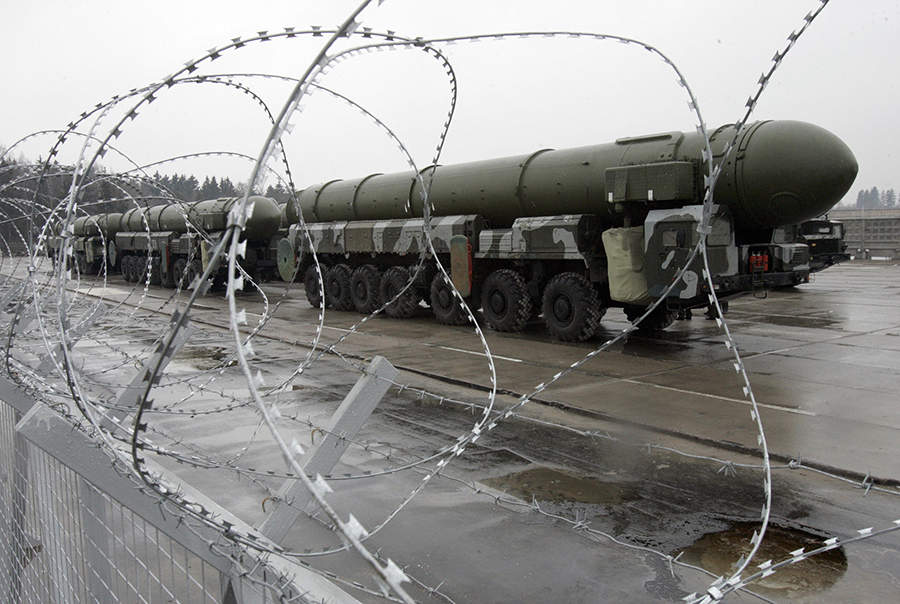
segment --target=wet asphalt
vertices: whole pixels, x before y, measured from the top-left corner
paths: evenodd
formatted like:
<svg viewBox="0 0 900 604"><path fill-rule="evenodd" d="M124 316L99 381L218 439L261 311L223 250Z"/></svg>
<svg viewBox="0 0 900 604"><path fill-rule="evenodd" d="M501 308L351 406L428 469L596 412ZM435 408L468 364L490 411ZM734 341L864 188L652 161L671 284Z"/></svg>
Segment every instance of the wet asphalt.
<svg viewBox="0 0 900 604"><path fill-rule="evenodd" d="M553 341L537 321L521 334L485 333L492 362L471 326L439 326L422 306L421 317L400 321L376 316L351 332L363 316L327 311L322 327L300 288L268 283L266 308L259 293L237 296L251 323L265 312L273 314L253 343L253 367L260 370L282 415L281 428L308 450L321 440L314 427L324 425L361 374L354 366L382 355L402 372L328 479L334 491L328 498L344 517L351 513L373 534L366 544L401 565L418 583L409 588L418 601L489 602L674 602L706 588L745 553L765 504L760 440L748 395L719 325L698 314L656 334L635 333L579 366L519 407L519 401L628 326L621 311L609 310L596 340L575 345ZM900 264L874 261L849 263L820 272L810 284L731 301L726 323L734 338L758 408L772 465L771 527L755 564L785 558L802 546L808 551L830 538L847 539L870 527L885 528L900 518L900 409ZM188 457L205 460L203 467L159 458L183 479L249 523L259 523L270 508L286 466L255 410L246 405L246 385L231 356L235 341L223 328L224 299L212 293L190 311L198 330L170 366L158 389L151 431ZM900 600L900 534L893 532L851 544L789 567L751 587L773 602L883 602ZM133 291L116 277L87 293L117 305L76 349L98 396L117 390L133 370L134 359L146 358L179 299L158 288ZM339 543L320 515L310 508L282 542L311 565L350 581L371 585L370 570L351 554L330 552ZM484 433L423 486L435 467L431 454L450 448L473 429L490 401L498 411L516 405L516 413ZM295 372L317 334L324 355L297 376ZM378 597L348 589L360 602L381 601ZM726 601L761 601L747 594L732 594ZM493 363L498 394L490 398ZM679 562L705 568L711 576Z"/></svg>

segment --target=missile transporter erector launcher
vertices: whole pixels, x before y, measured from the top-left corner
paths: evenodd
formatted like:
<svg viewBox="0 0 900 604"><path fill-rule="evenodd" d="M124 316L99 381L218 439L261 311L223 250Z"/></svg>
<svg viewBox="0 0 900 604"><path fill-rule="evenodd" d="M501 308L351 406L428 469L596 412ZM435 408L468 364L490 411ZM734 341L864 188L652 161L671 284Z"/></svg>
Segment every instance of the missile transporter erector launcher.
<svg viewBox="0 0 900 604"><path fill-rule="evenodd" d="M614 143L563 150L542 150L528 155L425 169L419 180L414 172L370 175L360 179L331 181L298 192L299 203L313 246L295 223L278 248L279 273L287 280L295 273L303 277L310 303L323 303L311 252L315 251L324 270L324 303L340 310L370 312L396 296L411 278L415 284L384 309L389 316L401 317L413 314L424 296L441 322L458 325L468 318L434 263L439 259L470 308L481 308L487 324L498 331L520 331L531 318L541 314L553 337L574 341L591 338L608 307L622 307L632 321L665 292L699 238L705 172L701 137L695 133L671 132L618 140ZM712 279L720 298L804 282L809 276L809 248L801 243L773 243L773 229L819 216L844 197L859 169L852 153L842 141L824 129L803 122L769 120L745 127L727 158L722 155L735 130L726 125L711 136L714 161L723 165L714 193L715 204L707 244ZM641 324L647 330L668 327L679 310L708 306L707 286L697 258L657 310ZM427 187L435 254L421 271L411 274L423 245L423 182Z"/></svg>
<svg viewBox="0 0 900 604"><path fill-rule="evenodd" d="M72 230L72 260L80 274L97 274L106 261L108 248L105 242L113 240L120 227L122 213L106 213L96 216L80 216L74 220ZM48 253L55 258L55 254L59 248L60 242L59 232L49 239Z"/></svg>
<svg viewBox="0 0 900 604"><path fill-rule="evenodd" d="M209 260L209 253L227 230L231 210L241 198L235 197L142 208L134 208L123 215L121 230L116 234L115 246L125 281L138 282L149 276L151 284L186 288L206 270ZM253 206L242 233L242 239L247 245L242 264L253 276L275 262L267 257L269 241L279 228L281 221L281 211L275 200L260 196L250 196L247 202ZM226 276L224 263L213 277L213 281L222 281Z"/></svg>
<svg viewBox="0 0 900 604"><path fill-rule="evenodd" d="M227 229L231 210L240 199L236 197L184 203L175 203L133 208L123 213L79 217L74 221L71 241L73 261L82 274L97 274L105 262L108 271L120 270L126 282L140 282L149 279L150 284L186 288L208 267L208 253L219 241ZM281 225L281 210L273 199L252 195L247 201L253 206L242 233L242 241L248 242L241 264L251 274L275 270L276 261L269 251L270 241ZM55 258L61 244L60 236L50 239L50 252ZM225 278L224 264L212 278Z"/></svg>

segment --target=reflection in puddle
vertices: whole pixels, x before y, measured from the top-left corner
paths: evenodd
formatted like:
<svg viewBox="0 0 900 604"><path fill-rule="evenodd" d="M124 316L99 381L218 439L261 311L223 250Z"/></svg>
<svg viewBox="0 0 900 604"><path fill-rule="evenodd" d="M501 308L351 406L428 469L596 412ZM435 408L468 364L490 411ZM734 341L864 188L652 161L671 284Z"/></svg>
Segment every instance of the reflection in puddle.
<svg viewBox="0 0 900 604"><path fill-rule="evenodd" d="M533 500L556 504L579 504L609 506L620 510L639 497L637 487L605 481L601 478L583 476L547 467L533 467L526 470L481 481L486 485L528 501ZM816 594L828 590L844 575L847 569L847 556L841 547L785 567L771 575L751 583L750 589L762 595L792 598ZM681 562L704 568L716 576L729 575L735 570L737 561L750 550L750 540L758 527L758 523L736 523L726 530L707 534L688 547L679 558ZM754 562L746 574L756 573L756 566L770 560L774 563L790 558L793 552L802 548L808 552L822 546L826 538L805 531L770 525Z"/></svg>
<svg viewBox="0 0 900 604"><path fill-rule="evenodd" d="M847 558L842 548L838 548L785 567L774 574L751 583L750 589L763 595L781 595L787 597L795 597L817 593L832 587L847 571ZM738 559L750 551L750 541L759 524L747 522L722 532L707 534L685 550L680 561L702 567L718 576L731 574ZM821 547L825 539L802 531L770 525L749 571L756 572L756 566L770 560L775 563L791 557L790 553L803 547L807 552Z"/></svg>
<svg viewBox="0 0 900 604"><path fill-rule="evenodd" d="M603 481L596 478L588 478L554 469L541 467L534 468L495 478L483 480L484 484L509 493L529 502L533 497L539 501L559 503L568 502L591 504L618 504L634 497L631 489L617 484Z"/></svg>
<svg viewBox="0 0 900 604"><path fill-rule="evenodd" d="M216 347L195 347L185 346L175 357L175 359L186 362L198 369L205 370L217 368L227 361L229 365L233 364L232 354L224 348Z"/></svg>

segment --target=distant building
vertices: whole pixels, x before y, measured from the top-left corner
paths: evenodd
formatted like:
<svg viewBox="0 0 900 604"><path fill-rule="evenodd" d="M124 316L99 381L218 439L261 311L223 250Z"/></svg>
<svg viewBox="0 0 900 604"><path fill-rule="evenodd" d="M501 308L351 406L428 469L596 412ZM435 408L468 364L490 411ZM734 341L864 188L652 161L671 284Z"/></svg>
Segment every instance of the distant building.
<svg viewBox="0 0 900 604"><path fill-rule="evenodd" d="M900 208L892 209L839 209L828 212L827 217L832 220L839 221L844 224L844 237L848 252L855 258L867 259L872 258L881 258L900 259Z"/></svg>

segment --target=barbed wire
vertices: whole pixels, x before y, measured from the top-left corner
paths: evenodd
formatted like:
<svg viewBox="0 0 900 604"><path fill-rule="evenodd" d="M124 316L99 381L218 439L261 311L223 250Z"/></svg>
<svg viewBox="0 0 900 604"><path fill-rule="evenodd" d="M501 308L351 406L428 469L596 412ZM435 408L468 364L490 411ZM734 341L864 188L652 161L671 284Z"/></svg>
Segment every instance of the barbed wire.
<svg viewBox="0 0 900 604"><path fill-rule="evenodd" d="M735 571L727 578L719 578L701 595L694 594L685 599L694 602L717 602L733 591L745 587L749 581L822 552L869 537L895 531L896 526L878 530L864 529L858 537L831 540L816 551L797 553L787 560L777 563L767 562L761 571L742 579L758 550L770 519L772 499L772 469L810 468L799 459L784 466L772 466L758 405L745 367L716 296L708 263L706 237L711 232L710 219L714 202L712 192L722 168L713 161L709 136L697 100L686 79L668 57L653 46L640 41L616 36L577 32L523 32L430 39L401 37L392 32L380 33L361 26L357 19L370 3L364 1L341 27L332 30L314 27L301 31L288 28L278 33L259 32L254 36L233 39L230 44L211 49L200 59L185 63L184 67L159 82L115 98L84 113L64 131L57 131L58 139L44 163L31 169L31 173L0 190L3 202L31 208L31 225L51 222L45 218L60 217L64 233L69 233L76 216L89 214L90 205L79 203L79 193L99 181L89 181L87 176L107 150L116 150L113 144L121 135L126 124L138 118L141 109L158 99L167 90L181 84L214 84L232 88L251 97L260 105L270 122L272 129L254 166L245 194L231 211L228 228L215 240L199 229L195 233L214 246L206 269L193 285L189 299L185 303L178 289L167 297L156 313L171 313L172 319L164 333L136 352L133 348L111 344L98 334L83 340L72 338L72 312L88 313L90 308L84 308L85 300L93 300L92 285L77 267L72 274L67 274L66 263L72 255L71 238L64 236L56 258L57 266L55 280L38 281L39 254L50 236L44 227L34 243L31 230L24 234L14 225L17 235L30 249L29 278L24 285L31 290L19 296L7 340L7 373L28 377L22 381L39 390L44 398L70 400L87 423L86 430L90 430L109 451L120 453L122 442L130 441L133 469L142 480L146 491L160 497L173 513L194 518L221 528L223 535L246 547L261 547L245 537L235 536L233 530L209 517L207 512L163 485L144 464L142 455L152 453L200 468L226 470L251 478L258 476L300 479L327 515L343 546L324 553L354 549L377 571L378 582L388 585L400 601L412 601L400 585L411 577L389 560L374 556L361 544L395 518L434 477L445 475L448 464L501 422L512 420L540 421L526 416L519 411L528 403L535 401L551 386L575 372L591 359L628 337L678 285L698 256L704 265L703 276L709 287L709 303L718 310L717 324L724 336L724 345L733 353L735 370L743 384L744 394L751 406L751 418L757 431L762 463L758 466L701 456L704 460L720 465L719 471L726 477L736 472L736 468L762 469L765 502L760 513L760 529L752 541L750 551L739 560ZM412 286L413 278L392 300L384 301L376 311L365 316L334 341L324 344L325 304L321 305L318 322L306 357L291 374L274 387L265 388L260 370L255 368L252 359L256 355L251 341L264 336L263 329L288 298L294 279L290 281L275 302L271 303L266 292L241 266L240 259L246 251L238 239L252 211L251 191L263 184L266 175L273 175L294 192L290 166L282 139L291 133L293 120L302 110L303 99L315 91L324 92L349 104L378 126L397 147L414 170L423 194L422 200L424 244L412 274L420 270L427 258L438 258L431 232L429 193L431 180L439 169L432 171L426 182L411 153L392 129L352 99L321 85L328 73L341 63L380 50L410 50L423 51L434 57L444 70L450 84L449 109L440 133L431 164L437 166L453 118L457 97L455 73L441 46L465 42L497 42L510 39L550 39L559 37L621 43L647 51L671 68L689 100L689 108L697 120L697 129L704 142L703 155L708 172L704 177L705 194L698 244L694 247L666 290L641 317L615 336L528 393L519 395L518 401L502 410L496 408L498 388L494 359L487 340L473 312L454 286L452 294L467 312L468 322L473 325L483 351L490 376L490 386L486 403L453 400L400 381L391 382L399 393L412 393L466 408L481 415L469 431L424 459L408 461L381 473L361 474L344 478L359 479L411 470L424 471L424 478L383 521L369 531L350 521L344 522L328 503L323 488L308 478L297 462L297 451L281 437L277 424L283 422L302 425L325 434L326 428L298 415L279 411L278 403L294 380L305 373L311 365L326 355L335 355L357 372L364 373L366 369L359 359L339 353L337 347L374 317L402 296ZM230 330L234 336L233 351L212 368L184 378L176 378L162 370L162 360L151 369L142 398L137 408L117 407L113 401L92 395L92 388L111 385L104 377L110 377L147 356L153 348L162 351L161 358L174 350L174 336L192 320L191 311L199 297L206 294L213 267L227 260L228 278L225 295L229 306ZM194 75L197 70L228 52L237 51L251 44L305 36L328 37L328 41L303 77L294 79L295 88L278 117L274 117L265 101L250 86L232 79L240 75L251 77L284 78L274 74L236 74ZM176 433L169 433L146 419L150 417L215 414L248 410L254 408L259 419L253 434L235 456L223 460L184 440ZM63 144L76 137L82 138L82 148L71 172L63 176L72 180L68 195L60 200L49 200L49 205L39 204L41 185L56 174L49 174L50 164ZM747 102L745 115L733 126L734 134L721 157L732 149L767 86L788 53L825 7L829 0L820 0L818 8L807 15L801 28L792 32L785 48L777 52L768 71L760 78L757 89ZM249 467L238 467L237 462L249 448L264 424L276 440L291 472L258 471ZM38 333L47 351L51 351L58 341L62 346L62 357L49 356L66 389L30 370L27 364L14 357L29 346L25 341ZM90 372L76 365L72 350L78 342L88 340L103 347L118 361L99 372ZM227 152L206 152L185 155L139 166L132 162L134 175L127 172L104 178L105 182L136 177L137 181L153 182L146 172L148 168L181 159L230 155L252 161L252 156ZM133 425L126 439L120 434L111 434L102 427L99 410L135 411ZM220 372L233 365L244 374L250 398L210 386ZM134 284L132 292L140 290L137 303L118 302L115 312L127 305L130 309L124 323L137 320L146 309L151 290L151 275L148 271L144 279ZM255 290L263 305L259 321L251 329L246 327L247 310L238 310L236 295L247 287ZM568 429L586 439L603 438L640 449L669 451L685 456L689 454L651 443L628 443L613 436L551 424L555 427ZM164 388L188 390L172 402L156 405L150 397L152 391L159 392ZM214 394L224 403L207 408L185 408L196 396ZM30 307L38 324L36 330L19 333L14 328ZM566 520L576 532L601 536L618 543L613 537L590 529L584 522L576 518ZM112 115L112 110L132 102L104 136L99 133L102 122ZM896 495L893 490L881 488L867 475L865 479L852 483L868 493L871 488ZM131 184L122 184L119 188L128 202L139 208L146 199L130 194ZM190 451L190 456L151 442L147 433ZM26 185L33 186L34 196L32 200L7 197L7 191L31 190ZM324 294L323 275L317 255L313 252L312 259L320 289L320 295ZM342 40L362 44L329 54L333 45ZM302 214L298 211L301 229L311 248L313 241ZM348 439L352 445L370 454L375 451L367 442ZM436 268L452 286L452 280L442 264L437 261ZM270 163L276 158L281 161L284 179ZM109 274L105 271L100 275L103 290L107 288ZM424 588L450 602L448 597L441 595L438 588ZM55 316L46 311L51 302L57 309ZM267 584L284 593L287 587ZM83 124L87 124L87 133L77 131ZM6 256L13 257L5 239ZM81 419L74 415L69 418L81 425ZM549 516L534 502L536 511ZM668 563L678 563L669 556ZM205 382L199 382L199 376L204 376ZM16 142L7 152L18 147ZM298 203L294 195L290 203ZM187 221L187 212L181 211ZM341 480L340 476L328 480Z"/></svg>

